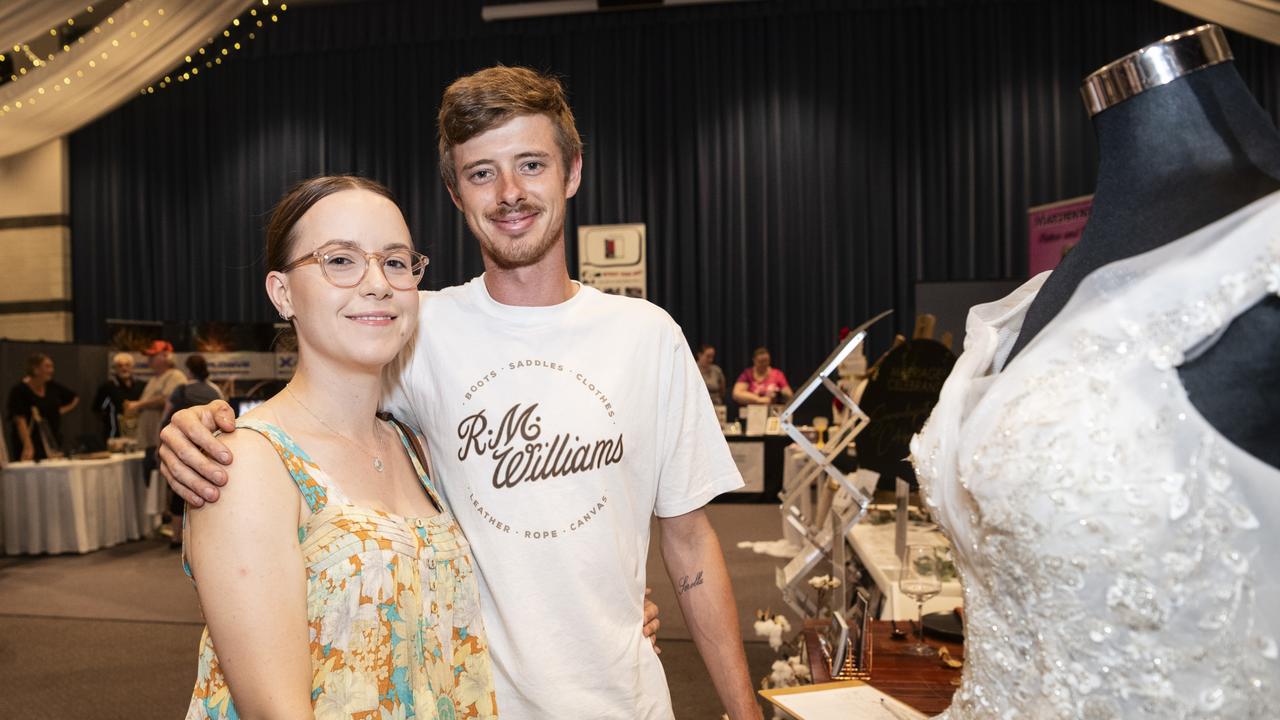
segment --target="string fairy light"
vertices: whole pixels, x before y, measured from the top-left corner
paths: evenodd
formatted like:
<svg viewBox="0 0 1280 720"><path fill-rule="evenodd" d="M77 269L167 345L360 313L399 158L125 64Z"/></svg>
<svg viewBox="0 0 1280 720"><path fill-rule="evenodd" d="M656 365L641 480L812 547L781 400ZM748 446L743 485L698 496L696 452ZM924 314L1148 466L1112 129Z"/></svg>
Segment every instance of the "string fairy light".
<svg viewBox="0 0 1280 720"><path fill-rule="evenodd" d="M21 66L6 79L0 75L0 87L4 87L9 83L23 81L24 92L8 104L0 106L0 119L19 109L36 105L38 97L48 93L43 83L32 89L27 84L35 82L46 83L55 91L60 91L63 87L71 84L73 75L78 79L85 78L85 70L96 68L96 61L90 60L88 67L82 66L61 73L61 78L54 77L44 81L44 74L51 63L58 59L57 52L52 52L42 57L31 46L41 41L42 36L30 42L12 45L14 53L10 59L11 65L16 65L16 60L21 58L29 62L29 67ZM89 34L91 28L83 24L78 26L74 16L49 30L49 36L63 41L54 40L52 47L65 55L72 53L85 43L85 35ZM122 3L108 3L109 8L116 11L128 8L131 3L127 1ZM91 18L95 10L94 5L87 5L78 16ZM72 36L63 34L73 28L80 34L72 41ZM115 17L108 12L107 24L114 25ZM101 27L95 24L91 30L101 33ZM20 99L22 94L27 96L25 100Z"/></svg>
<svg viewBox="0 0 1280 720"><path fill-rule="evenodd" d="M198 76L202 68L207 71L230 60L235 53L243 51L248 43L257 39L257 33L251 30L245 34L237 34L233 29L243 29L249 25L248 19L258 16L258 9L254 7L249 9L247 14L233 19L228 27L217 36L207 38L206 43L184 57L184 64L160 80L140 89L140 95L149 95L169 88L179 83L185 83ZM289 8L286 3L279 3L276 12L283 13ZM265 7L271 7L273 0L262 0L261 5ZM259 19L256 27L262 27L262 23Z"/></svg>
<svg viewBox="0 0 1280 720"><path fill-rule="evenodd" d="M23 66L8 74L8 79L0 75L0 88L11 82L23 82L23 93L0 105L0 123L6 117L38 105L50 93L59 92L77 82L89 80L109 68L112 54L103 49L96 55L85 55L81 64L64 67L59 63L58 77L43 77L57 54L42 58L33 51L29 44L16 43L10 55L7 46L1 46L0 63L8 62L12 66L19 57L30 63L30 67ZM249 21L259 16L258 7L250 7L248 11L233 19L226 29L183 56L179 66L139 89L140 95L152 95L179 82L188 82L241 52L259 36ZM114 12L123 11L132 5L132 0L128 0L113 9L109 2L107 11L95 13L95 5L87 5L80 17L86 21L77 25L75 18L68 18L66 24L50 29L51 37L58 38L60 28L76 28L80 34L73 42L70 38L58 44L64 55L75 52L89 34L101 34L104 27L117 34L112 37L110 50L122 49L122 42L132 42L145 37L145 32L162 26L167 19L165 8L157 8L154 14L121 21L130 27L118 26ZM282 2L272 8L273 0L262 0L263 14L271 13L271 22L278 22L279 15L287 11L288 5ZM100 17L105 14L105 19L90 26L84 16ZM255 25L260 28L264 25L259 18Z"/></svg>

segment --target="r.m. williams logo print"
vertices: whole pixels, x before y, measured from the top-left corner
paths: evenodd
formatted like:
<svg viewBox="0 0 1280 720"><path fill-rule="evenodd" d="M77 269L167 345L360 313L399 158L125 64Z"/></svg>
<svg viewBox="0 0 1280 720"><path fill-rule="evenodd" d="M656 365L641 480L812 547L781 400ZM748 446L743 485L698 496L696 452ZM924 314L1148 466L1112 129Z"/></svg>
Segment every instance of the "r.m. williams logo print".
<svg viewBox="0 0 1280 720"><path fill-rule="evenodd" d="M477 382L461 389L456 399L463 409L455 416L457 445L450 451L464 469L461 473L473 511L495 532L524 541L553 541L581 536L603 526L599 520L611 513L610 487L625 480L624 427L617 416L621 408L594 376L557 360L522 358L491 366Z"/></svg>
<svg viewBox="0 0 1280 720"><path fill-rule="evenodd" d="M600 469L620 462L624 456L623 436L584 440L580 435L564 432L545 437L538 402L525 406L518 403L509 408L494 425L483 409L465 418L458 427L458 436L462 443L457 455L460 461L487 457L493 462L492 485L495 489L513 488L524 482L538 482Z"/></svg>

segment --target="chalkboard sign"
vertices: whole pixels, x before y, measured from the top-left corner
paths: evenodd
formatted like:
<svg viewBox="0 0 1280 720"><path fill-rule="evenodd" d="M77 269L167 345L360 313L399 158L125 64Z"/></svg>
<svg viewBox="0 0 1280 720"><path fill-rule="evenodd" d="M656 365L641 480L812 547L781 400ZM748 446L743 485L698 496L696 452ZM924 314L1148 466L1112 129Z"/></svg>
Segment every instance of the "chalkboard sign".
<svg viewBox="0 0 1280 720"><path fill-rule="evenodd" d="M955 354L940 342L927 339L913 339L893 349L881 359L867 385L859 405L870 419L869 424L857 437L856 442L859 465L881 474L884 481L891 484L893 476L915 483L915 477L907 458L911 437L920 430L936 403L942 387L956 360Z"/></svg>

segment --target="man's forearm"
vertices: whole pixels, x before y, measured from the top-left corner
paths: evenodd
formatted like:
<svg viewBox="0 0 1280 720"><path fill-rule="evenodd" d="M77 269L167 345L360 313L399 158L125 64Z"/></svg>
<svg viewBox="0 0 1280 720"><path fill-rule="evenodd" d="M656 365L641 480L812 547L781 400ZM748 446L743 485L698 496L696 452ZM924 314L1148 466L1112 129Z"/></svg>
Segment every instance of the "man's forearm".
<svg viewBox="0 0 1280 720"><path fill-rule="evenodd" d="M663 557L685 619L723 705L733 720L761 717L747 665L731 583L718 540L705 515L700 510L683 517L660 519Z"/></svg>
<svg viewBox="0 0 1280 720"><path fill-rule="evenodd" d="M144 401L135 401L134 410L164 409L163 408L167 400L166 396L160 395Z"/></svg>

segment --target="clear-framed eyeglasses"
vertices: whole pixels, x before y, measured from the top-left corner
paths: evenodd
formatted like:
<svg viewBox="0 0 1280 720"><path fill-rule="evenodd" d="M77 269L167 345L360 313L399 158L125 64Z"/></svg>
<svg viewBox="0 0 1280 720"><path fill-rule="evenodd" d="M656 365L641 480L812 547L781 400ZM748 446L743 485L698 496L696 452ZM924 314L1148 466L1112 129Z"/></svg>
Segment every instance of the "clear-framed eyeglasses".
<svg viewBox="0 0 1280 720"><path fill-rule="evenodd" d="M356 247L344 245L328 245L294 261L283 268L284 273L313 262L319 264L324 277L333 285L342 288L353 288L363 281L371 261L376 261L388 283L397 290L413 290L417 288L429 263L427 256L406 248L379 252L367 253Z"/></svg>

